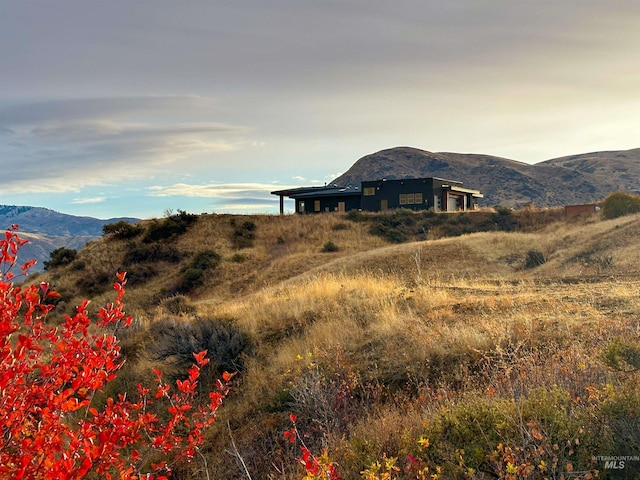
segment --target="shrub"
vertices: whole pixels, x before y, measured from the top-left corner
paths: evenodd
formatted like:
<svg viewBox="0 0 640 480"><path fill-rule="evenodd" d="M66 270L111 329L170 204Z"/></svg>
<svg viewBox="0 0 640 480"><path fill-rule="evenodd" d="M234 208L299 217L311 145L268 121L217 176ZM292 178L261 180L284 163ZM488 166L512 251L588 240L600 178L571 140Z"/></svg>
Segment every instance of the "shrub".
<svg viewBox="0 0 640 480"><path fill-rule="evenodd" d="M197 311L194 305L193 305L188 297L184 295L176 295L163 299L160 303L160 307L169 314L174 315L188 315L193 314Z"/></svg>
<svg viewBox="0 0 640 480"><path fill-rule="evenodd" d="M345 223L341 222L334 224L331 228L331 230L336 231L344 230L348 230L349 229L349 225Z"/></svg>
<svg viewBox="0 0 640 480"><path fill-rule="evenodd" d="M509 208L502 207L498 206L500 207L495 207L496 212L493 216L494 223L496 228L501 231L514 231L518 226L518 219L513 215L513 211Z"/></svg>
<svg viewBox="0 0 640 480"><path fill-rule="evenodd" d="M153 244L131 245L130 246L123 259L125 265L129 265L137 263L152 262L167 261L165 262L176 263L182 259L180 252L173 246L155 243Z"/></svg>
<svg viewBox="0 0 640 480"><path fill-rule="evenodd" d="M334 243L332 241L328 241L323 245L322 252L325 253L335 252L339 251L339 247Z"/></svg>
<svg viewBox="0 0 640 480"><path fill-rule="evenodd" d="M606 365L615 370L628 372L631 371L640 371L640 342L635 342L623 341L617 340L619 341L612 342L605 350L603 354L603 359Z"/></svg>
<svg viewBox="0 0 640 480"><path fill-rule="evenodd" d="M231 224L234 228L232 239L235 248L239 249L252 247L254 243L255 237L256 224L252 221L247 220L240 225L236 225L235 219L232 219Z"/></svg>
<svg viewBox="0 0 640 480"><path fill-rule="evenodd" d="M175 292L183 294L189 293L191 291L200 286L204 283L205 271L203 270L191 267L188 267L182 270L180 279L179 283L175 286Z"/></svg>
<svg viewBox="0 0 640 480"><path fill-rule="evenodd" d="M176 285L175 290L178 293L187 293L203 284L205 279L205 274L208 270L216 268L219 264L221 258L219 254L211 250L207 250L197 254L187 266L182 269L179 283Z"/></svg>
<svg viewBox="0 0 640 480"><path fill-rule="evenodd" d="M44 262L44 267L45 271L54 268L67 265L74 261L77 256L77 250L60 247L50 252L50 260Z"/></svg>
<svg viewBox="0 0 640 480"><path fill-rule="evenodd" d="M75 283L76 287L80 290L81 294L87 296L93 296L105 292L110 286L112 282L112 275L105 270L91 270L78 277Z"/></svg>
<svg viewBox="0 0 640 480"><path fill-rule="evenodd" d="M513 415L513 406L507 401L500 402L495 399L489 399L480 397L451 406L437 414L427 425L425 436L429 438L431 445L425 457L431 464L442 465L444 469L444 478L463 478L469 467L477 471L485 461L488 454L507 437L512 435L507 430L514 427L504 420Z"/></svg>
<svg viewBox="0 0 640 480"><path fill-rule="evenodd" d="M631 194L624 192L615 192L608 196L603 203L601 211L603 219L613 219L622 216L640 212L640 196Z"/></svg>
<svg viewBox="0 0 640 480"><path fill-rule="evenodd" d="M347 219L353 222L358 222L363 220L363 216L362 212L359 211L354 209L355 210L349 210L346 215Z"/></svg>
<svg viewBox="0 0 640 480"><path fill-rule="evenodd" d="M155 368L157 387L153 389L137 384L138 397L121 395L107 399L102 407L93 402L94 396L112 382L123 363L118 340L111 332L130 325L133 320L123 312L125 273L117 274L115 301L99 309L96 322L92 322L86 308L89 302L85 300L61 326L48 326L47 315L55 307L47 302L59 296L44 281L38 286L14 286L16 253L25 242L11 229L0 243L0 391L0 417L2 421L0 440L0 478L119 478L127 480L152 477L169 468L166 461L149 462L149 458L171 455L190 460L204 441L203 430L214 422L216 412L228 391L226 383L232 376L225 373L219 391L211 392L208 406L195 407L193 401L201 370L208 362L203 351L192 356L187 379L175 383L176 390L162 378L162 373ZM152 403L157 406L166 401L166 425L150 410ZM35 262L31 261L19 267L23 276Z"/></svg>
<svg viewBox="0 0 640 480"><path fill-rule="evenodd" d="M115 239L121 239L121 240L134 238L142 233L143 229L141 225L137 224L132 224L128 222L122 220L112 224L107 224L103 226L103 236Z"/></svg>
<svg viewBox="0 0 640 480"><path fill-rule="evenodd" d="M248 259L247 255L245 255L240 253L236 253L231 257L231 261L235 263L242 263L246 261Z"/></svg>
<svg viewBox="0 0 640 480"><path fill-rule="evenodd" d="M546 263L546 259L543 253L537 250L528 250L524 264L524 269L531 269L537 267Z"/></svg>
<svg viewBox="0 0 640 480"><path fill-rule="evenodd" d="M195 255L191 263L191 266L198 269L205 270L212 268L218 267L221 258L219 254L214 251L210 250L205 250Z"/></svg>
<svg viewBox="0 0 640 480"><path fill-rule="evenodd" d="M154 335L154 341L150 347L150 352L153 359L171 363L179 373L192 361L194 351L207 351L211 363L207 366L207 370L215 373L227 371L239 371L242 367L242 355L250 346L248 337L235 326L230 320L217 318L209 319L197 317L193 319L169 317L165 317L153 325Z"/></svg>
<svg viewBox="0 0 640 480"><path fill-rule="evenodd" d="M194 214L190 214L179 209L177 214L170 215L162 220L155 220L149 225L142 241L146 243L151 243L156 241L172 239L185 233L191 225L198 220L198 216Z"/></svg>
<svg viewBox="0 0 640 480"><path fill-rule="evenodd" d="M370 226L369 232L373 235L379 236L392 243L402 243L408 240L408 238L406 234L396 228L392 227L379 223Z"/></svg>

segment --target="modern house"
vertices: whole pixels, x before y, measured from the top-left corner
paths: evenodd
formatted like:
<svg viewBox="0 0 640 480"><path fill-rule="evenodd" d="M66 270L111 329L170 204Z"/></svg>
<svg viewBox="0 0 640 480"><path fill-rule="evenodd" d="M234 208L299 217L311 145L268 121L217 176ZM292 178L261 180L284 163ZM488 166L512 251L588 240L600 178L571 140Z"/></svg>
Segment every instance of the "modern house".
<svg viewBox="0 0 640 480"><path fill-rule="evenodd" d="M452 212L477 209L477 199L482 198L481 191L463 188L461 182L429 177L429 178L363 181L360 187L329 185L317 187L302 187L270 192L280 197L280 214L284 213L284 196L295 200L295 211L299 213L344 212L352 210L373 211L385 211L389 209L404 208L415 210L428 210Z"/></svg>

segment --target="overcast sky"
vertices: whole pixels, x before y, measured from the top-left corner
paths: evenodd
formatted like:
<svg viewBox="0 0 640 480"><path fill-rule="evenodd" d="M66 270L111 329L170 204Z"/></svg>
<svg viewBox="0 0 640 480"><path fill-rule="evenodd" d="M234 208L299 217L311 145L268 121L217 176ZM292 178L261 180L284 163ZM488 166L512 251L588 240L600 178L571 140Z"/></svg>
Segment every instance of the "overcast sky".
<svg viewBox="0 0 640 480"><path fill-rule="evenodd" d="M358 158L385 148L407 145L425 150L491 154L531 163L571 154L640 147L640 5L637 0L222 0L0 0L0 204L43 206L66 213L106 218L118 216L161 217L168 209L194 212L277 213L279 199L268 192L290 186L323 184L347 170Z"/></svg>

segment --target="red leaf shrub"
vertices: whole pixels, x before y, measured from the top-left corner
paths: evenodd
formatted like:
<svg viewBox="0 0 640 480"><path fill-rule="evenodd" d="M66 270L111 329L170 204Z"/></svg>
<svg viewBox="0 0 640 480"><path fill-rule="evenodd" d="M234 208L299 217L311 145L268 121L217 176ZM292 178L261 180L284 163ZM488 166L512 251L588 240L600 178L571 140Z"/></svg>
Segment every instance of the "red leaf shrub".
<svg viewBox="0 0 640 480"><path fill-rule="evenodd" d="M189 369L187 380L177 382L176 388L163 381L161 372L154 368L158 385L153 389L139 385L137 398L131 399L123 395L108 399L102 408L92 404L94 395L112 381L123 363L117 339L113 333L120 326L128 326L132 319L124 313L123 303L126 281L124 272L117 274L115 301L100 308L95 322L91 322L86 300L78 307L74 316L66 316L63 325L53 327L46 322L47 313L55 307L48 302L59 296L44 282L37 286L19 286L13 283L16 268L25 276L33 261L17 266L17 251L27 242L18 236L16 226L11 226L0 243L0 478L58 479L79 478L91 472L107 478L135 479L142 478L165 478L156 474L170 472L170 464L165 461L150 463L151 455L164 454L173 459L191 459L203 441L203 430L214 422L216 413L228 391L228 383L233 375L226 373L218 384L218 390L210 393L208 406L195 406L195 392L201 367L207 363L206 351L194 353L195 364ZM164 402L170 418L163 424L149 407L155 402Z"/></svg>

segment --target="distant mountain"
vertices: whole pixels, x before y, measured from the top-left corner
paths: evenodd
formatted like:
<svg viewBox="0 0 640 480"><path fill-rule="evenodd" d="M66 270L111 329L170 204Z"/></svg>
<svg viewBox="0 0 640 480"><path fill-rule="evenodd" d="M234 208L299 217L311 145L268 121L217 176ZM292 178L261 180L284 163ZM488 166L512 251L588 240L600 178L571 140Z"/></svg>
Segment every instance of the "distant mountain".
<svg viewBox="0 0 640 480"><path fill-rule="evenodd" d="M426 177L436 177L461 181L467 187L479 190L485 195L480 204L484 206L498 205L516 207L532 204L541 207L594 202L615 191L621 190L640 194L640 149L589 153L548 160L533 165L518 161L484 154L436 153L409 147L397 147L380 151L361 158L346 172L332 182L341 185L359 185L362 180L391 179Z"/></svg>
<svg viewBox="0 0 640 480"><path fill-rule="evenodd" d="M42 271L44 267L44 261L48 260L51 251L61 247L73 249L79 249L91 240L102 237L102 226L123 220L132 223L138 222L140 219L124 217L103 220L90 217L82 217L65 214L41 207L0 205L0 229L5 230L14 224L19 225L19 234L30 242L20 250L20 258L21 262L34 258L39 262L33 267L32 271Z"/></svg>

